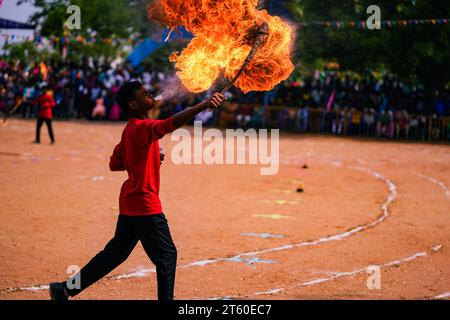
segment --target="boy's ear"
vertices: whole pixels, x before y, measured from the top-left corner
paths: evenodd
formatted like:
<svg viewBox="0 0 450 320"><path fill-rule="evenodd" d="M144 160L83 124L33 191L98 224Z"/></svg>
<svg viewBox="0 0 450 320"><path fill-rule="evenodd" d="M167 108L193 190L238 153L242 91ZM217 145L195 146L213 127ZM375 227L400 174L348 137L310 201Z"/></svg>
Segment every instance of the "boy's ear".
<svg viewBox="0 0 450 320"><path fill-rule="evenodd" d="M130 110L134 110L137 109L137 105L135 101L131 101L130 103L129 101L129 108Z"/></svg>

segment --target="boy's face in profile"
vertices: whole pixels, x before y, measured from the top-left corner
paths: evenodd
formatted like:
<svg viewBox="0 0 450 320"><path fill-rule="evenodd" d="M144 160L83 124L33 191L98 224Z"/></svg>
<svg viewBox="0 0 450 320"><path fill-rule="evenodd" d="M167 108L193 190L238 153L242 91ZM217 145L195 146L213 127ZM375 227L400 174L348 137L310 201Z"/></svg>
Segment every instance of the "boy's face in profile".
<svg viewBox="0 0 450 320"><path fill-rule="evenodd" d="M135 113L141 114L147 112L152 109L155 105L155 101L153 96L143 87L141 87L135 92L134 99L130 104L130 109Z"/></svg>

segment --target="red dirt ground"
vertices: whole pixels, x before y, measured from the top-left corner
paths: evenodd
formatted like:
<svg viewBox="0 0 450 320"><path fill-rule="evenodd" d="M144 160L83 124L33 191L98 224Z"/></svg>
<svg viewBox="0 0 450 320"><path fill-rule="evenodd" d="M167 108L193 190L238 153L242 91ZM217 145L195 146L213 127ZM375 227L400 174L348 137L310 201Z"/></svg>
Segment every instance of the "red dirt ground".
<svg viewBox="0 0 450 320"><path fill-rule="evenodd" d="M161 199L178 251L178 267L175 292L175 299L199 299L231 297L237 299L429 299L450 297L450 146L346 139L342 138L295 135L282 135L280 139L280 172L273 176L260 176L259 165L176 165L171 162L170 151L174 144L167 135L161 142L167 157L161 169ZM67 278L66 268L71 265L81 266L101 250L113 234L118 213L118 198L121 185L126 178L126 172L114 173L108 170L109 155L120 138L124 123L116 124L77 122L54 122L57 144L50 146L45 126L42 132L42 145L33 145L35 122L12 119L0 128L0 299L49 299L45 284ZM75 299L156 299L156 273L144 271L154 267L139 244L128 260L109 275L79 295ZM366 268L377 264L381 269L381 289L368 289L367 284L368 274ZM214 259L231 257L248 252L242 257L263 259L258 264ZM240 235L247 232L283 235L283 238L263 238ZM305 184L305 193L295 193L300 181ZM213 258L212 263L201 265L189 264ZM128 273L140 270L144 277L133 277ZM124 274L129 276L121 279L114 278Z"/></svg>

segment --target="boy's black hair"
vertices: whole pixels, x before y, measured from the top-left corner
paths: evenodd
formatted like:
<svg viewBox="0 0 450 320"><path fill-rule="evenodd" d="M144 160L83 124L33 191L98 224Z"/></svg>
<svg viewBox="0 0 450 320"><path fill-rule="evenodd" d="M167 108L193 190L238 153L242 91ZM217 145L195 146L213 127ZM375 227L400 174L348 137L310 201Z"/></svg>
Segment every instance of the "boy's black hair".
<svg viewBox="0 0 450 320"><path fill-rule="evenodd" d="M124 112L129 113L129 102L130 102L134 99L136 91L140 89L142 87L142 83L138 81L132 81L126 83L121 86L116 96L116 100L119 106Z"/></svg>

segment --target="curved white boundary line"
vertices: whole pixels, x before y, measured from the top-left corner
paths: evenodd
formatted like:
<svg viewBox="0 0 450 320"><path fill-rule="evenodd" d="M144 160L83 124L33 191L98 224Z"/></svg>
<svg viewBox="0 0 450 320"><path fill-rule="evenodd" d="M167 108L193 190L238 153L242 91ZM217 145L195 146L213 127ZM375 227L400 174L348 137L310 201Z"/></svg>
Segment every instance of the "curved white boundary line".
<svg viewBox="0 0 450 320"><path fill-rule="evenodd" d="M388 178L384 177L381 173L376 172L366 168L356 166L348 168L367 173L378 179L383 180L387 185L390 191L387 201L382 206L383 214L379 217L370 223L362 226L355 227L345 232L334 235L323 237L313 241L307 241L294 244L290 244L272 248L242 253L231 257L210 259L195 261L185 265L177 267L177 269L184 269L197 266L202 266L223 261L234 261L237 259L248 256L253 256L268 253L291 249L299 247L318 245L324 243L332 241L339 241L348 237L358 232L360 232L372 227L384 221L389 215L388 205L397 197L397 188L394 182ZM149 273L155 272L154 268L149 269L142 269L137 272L128 273L115 276L111 276L108 278L117 279L121 279L135 277L144 277ZM342 166L342 162L329 162L333 165L338 166Z"/></svg>
<svg viewBox="0 0 450 320"><path fill-rule="evenodd" d="M425 175L421 173L418 173L416 174L420 177L428 180L435 184L444 190L445 194L449 199L450 197L450 190L448 186L441 181L438 180L432 177Z"/></svg>
<svg viewBox="0 0 450 320"><path fill-rule="evenodd" d="M323 243L334 241L339 241L349 237L354 234L375 226L384 221L389 215L388 207L397 196L397 187L393 181L385 177L380 173L363 167L355 166L349 166L348 168L358 171L367 173L371 175L375 178L384 181L387 185L390 193L386 201L382 206L382 214L376 219L368 224L352 228L345 232L329 236L323 237L313 241L306 241L293 244L284 245L276 247L249 252L245 252L231 257L225 257L195 261L188 264L176 267L178 269L184 269L216 263L224 261L235 261L240 258L248 256L254 256L262 254L281 251L301 247L319 245ZM133 278L140 278L156 272L156 268L139 268L138 270L131 272L114 276L106 276L105 279L112 279L119 280ZM49 286L44 284L42 285L36 285L25 287L8 288L0 291L0 294L19 291L34 291L47 290ZM326 163L339 167L344 167L341 161L329 161Z"/></svg>
<svg viewBox="0 0 450 320"><path fill-rule="evenodd" d="M445 292L445 293L438 295L432 298L435 299L443 299L450 298L450 292Z"/></svg>
<svg viewBox="0 0 450 320"><path fill-rule="evenodd" d="M285 288L276 288L272 289L262 292L258 292L252 295L269 295L274 294L285 291L292 288L303 286L311 286L319 283L326 282L342 277L347 276L352 276L362 272L366 271L369 266L365 266L367 267L347 272L328 272L331 276L323 278L319 278L310 280L306 282L301 283L292 285ZM382 265L377 266L379 267L387 267L414 260L420 257L424 257L428 256L428 252L420 252L413 255L402 259L398 259ZM417 175L432 182L440 187L444 190L447 197L450 196L450 192L448 187L442 182L432 177L430 177L420 173L417 173ZM445 292L434 297L431 299L443 299L450 298L450 292ZM437 245L431 248L432 251L437 252L441 250L443 246L441 245ZM211 300L224 299L228 300L234 298L229 296L219 298L208 298ZM343 165L340 162L336 163L336 162L332 165L339 166ZM365 168L360 168L363 170Z"/></svg>
<svg viewBox="0 0 450 320"><path fill-rule="evenodd" d="M412 261L422 257L426 257L433 252L437 252L441 250L443 246L441 245L436 245L431 248L430 251L422 251L404 258L397 259L383 264L377 265L369 265L355 270L344 272L333 272L330 276L326 277L312 279L305 282L300 283L296 283L287 286L283 288L275 288L265 291L257 292L250 296L270 295L286 291L290 289L301 287L309 287L318 284L331 281L343 277L350 277L362 273L367 272L368 268L373 266L381 268L386 268L398 265ZM445 298L450 296L450 293L447 293L434 298ZM250 295L245 295L247 296L233 297L228 296L224 298L229 299L238 298L248 297ZM222 298L208 298L211 300L219 300L224 299Z"/></svg>

